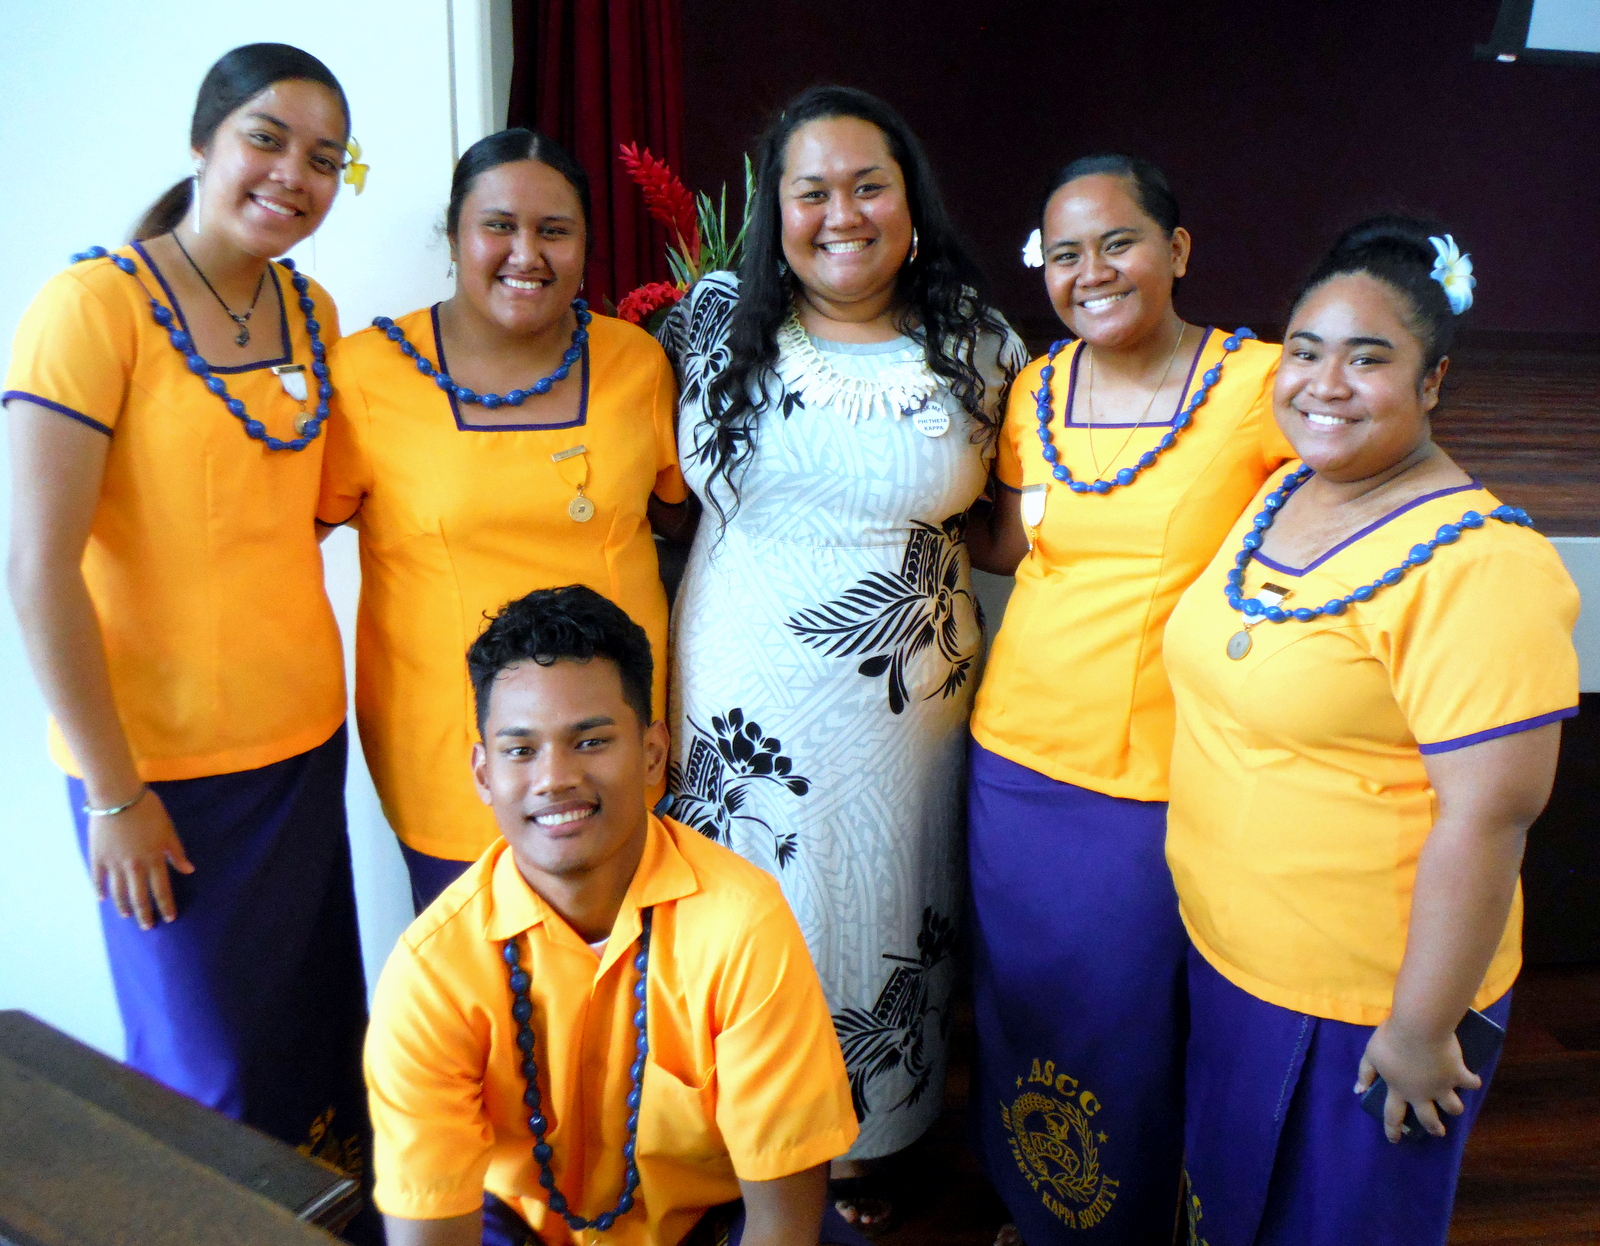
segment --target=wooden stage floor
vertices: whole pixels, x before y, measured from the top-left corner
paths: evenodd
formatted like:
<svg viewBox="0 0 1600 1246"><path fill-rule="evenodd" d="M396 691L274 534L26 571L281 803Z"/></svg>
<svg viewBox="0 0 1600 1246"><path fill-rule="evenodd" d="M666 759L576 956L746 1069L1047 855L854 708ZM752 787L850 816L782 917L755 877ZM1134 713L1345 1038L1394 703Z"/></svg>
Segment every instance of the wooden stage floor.
<svg viewBox="0 0 1600 1246"><path fill-rule="evenodd" d="M1547 536L1600 536L1600 342L1509 345L1503 341L1469 342L1457 351L1434 426L1436 440L1466 469L1478 477L1506 503L1524 507L1534 517L1536 528Z"/></svg>

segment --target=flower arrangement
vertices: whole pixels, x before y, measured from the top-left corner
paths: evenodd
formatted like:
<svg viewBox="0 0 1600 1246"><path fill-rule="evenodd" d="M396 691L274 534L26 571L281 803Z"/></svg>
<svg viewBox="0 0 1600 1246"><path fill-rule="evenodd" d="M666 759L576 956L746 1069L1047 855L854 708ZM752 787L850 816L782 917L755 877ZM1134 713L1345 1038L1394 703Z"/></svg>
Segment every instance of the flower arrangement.
<svg viewBox="0 0 1600 1246"><path fill-rule="evenodd" d="M753 172L748 155L744 162L744 211L736 233L729 234L726 184L715 202L706 192L691 193L668 164L632 143L620 146L620 158L631 179L641 188L650 216L667 228L672 238L665 256L674 281L648 283L626 294L616 308L619 317L654 331L666 314L701 276L709 272L736 269L749 222L753 196Z"/></svg>

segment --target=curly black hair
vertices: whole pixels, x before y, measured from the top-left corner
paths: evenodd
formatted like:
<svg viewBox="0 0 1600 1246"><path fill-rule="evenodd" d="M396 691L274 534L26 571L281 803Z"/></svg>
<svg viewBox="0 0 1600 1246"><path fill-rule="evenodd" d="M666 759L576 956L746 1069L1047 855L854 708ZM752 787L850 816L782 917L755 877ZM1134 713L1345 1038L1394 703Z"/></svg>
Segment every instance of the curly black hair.
<svg viewBox="0 0 1600 1246"><path fill-rule="evenodd" d="M527 660L546 666L565 659L586 662L598 656L611 660L619 670L624 698L644 728L652 722L651 700L653 659L648 635L621 608L587 586L571 586L537 590L503 607L469 649L466 660L475 696L477 723L481 736L488 716L492 686L502 670Z"/></svg>
<svg viewBox="0 0 1600 1246"><path fill-rule="evenodd" d="M707 384L704 407L711 434L704 449L713 464L712 478L722 477L738 505L735 473L753 454L756 417L763 381L771 377L778 355L776 333L792 310L796 281L783 260L779 189L790 139L799 128L813 121L844 117L860 119L880 129L903 176L918 249L899 272L900 332L922 343L928 368L947 382L954 397L973 416L986 440L996 436L999 423L984 410L985 382L975 363L978 340L985 329L1004 338L1007 327L985 298L983 277L959 238L946 209L929 162L914 132L892 107L864 91L838 86L817 86L795 97L761 136L755 170L756 185L739 274L739 297L728 330L729 363ZM713 492L709 495L725 524L729 517Z"/></svg>

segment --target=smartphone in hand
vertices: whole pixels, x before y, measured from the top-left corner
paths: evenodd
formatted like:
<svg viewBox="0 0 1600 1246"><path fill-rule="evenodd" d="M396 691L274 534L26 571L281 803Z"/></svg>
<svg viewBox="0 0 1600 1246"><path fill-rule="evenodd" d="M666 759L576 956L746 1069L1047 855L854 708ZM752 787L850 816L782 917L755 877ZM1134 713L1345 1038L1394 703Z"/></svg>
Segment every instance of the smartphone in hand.
<svg viewBox="0 0 1600 1246"><path fill-rule="evenodd" d="M1455 1032L1466 1069L1475 1074L1488 1064L1502 1048L1506 1030L1480 1012L1469 1009ZM1380 1075L1360 1098L1361 1108L1382 1124L1388 1087ZM1401 1128L1402 1142L1431 1137L1421 1125L1413 1107L1408 1102Z"/></svg>

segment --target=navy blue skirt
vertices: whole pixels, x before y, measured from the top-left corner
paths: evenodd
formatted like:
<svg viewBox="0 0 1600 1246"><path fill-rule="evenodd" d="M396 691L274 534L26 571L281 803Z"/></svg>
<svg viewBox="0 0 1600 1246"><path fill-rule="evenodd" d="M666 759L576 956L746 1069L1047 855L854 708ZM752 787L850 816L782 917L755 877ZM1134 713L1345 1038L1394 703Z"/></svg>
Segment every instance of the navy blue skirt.
<svg viewBox="0 0 1600 1246"><path fill-rule="evenodd" d="M195 873L170 875L179 918L147 932L118 914L109 900L99 905L113 981L125 1033L128 1065L220 1112L244 1122L356 1175L362 1175L371 1146L361 1060L367 1013L344 804L347 732L342 726L326 743L306 753L252 771L149 784L162 799ZM80 848L88 858L84 784L67 780Z"/></svg>
<svg viewBox="0 0 1600 1246"><path fill-rule="evenodd" d="M1373 1028L1306 1015L1262 1001L1228 981L1192 948L1189 953L1192 1030L1187 1063L1187 1166L1190 1182L1191 1242L1212 1246L1445 1246L1462 1151L1488 1089L1496 1060L1481 1068L1482 1088L1459 1092L1466 1110L1462 1116L1441 1115L1447 1135L1388 1143L1381 1124L1363 1111L1352 1087ZM1483 1012L1503 1028L1510 1014L1510 992Z"/></svg>
<svg viewBox="0 0 1600 1246"><path fill-rule="evenodd" d="M1188 943L1164 853L1166 804L1114 798L1047 777L974 744L970 747L969 834L977 1055L969 1110L977 1153L1028 1246L1170 1243L1179 1209L1183 1137L1183 1050L1187 1029L1185 958Z"/></svg>

